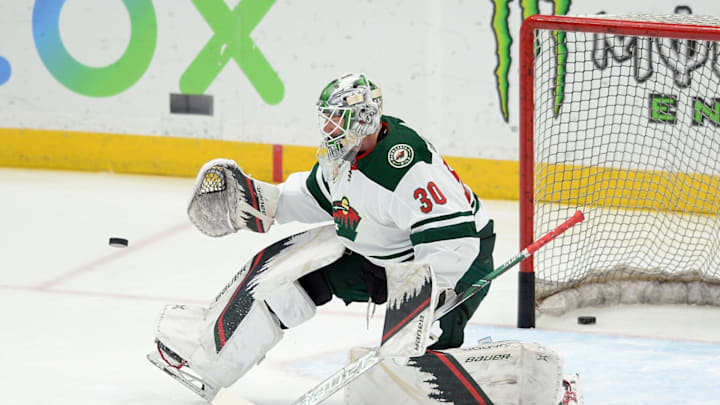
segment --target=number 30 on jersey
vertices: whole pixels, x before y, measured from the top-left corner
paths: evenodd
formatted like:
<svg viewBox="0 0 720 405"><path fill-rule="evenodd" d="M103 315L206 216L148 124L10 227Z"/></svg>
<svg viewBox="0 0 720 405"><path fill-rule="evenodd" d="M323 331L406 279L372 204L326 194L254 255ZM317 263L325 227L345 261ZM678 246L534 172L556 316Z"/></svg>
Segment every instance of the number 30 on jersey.
<svg viewBox="0 0 720 405"><path fill-rule="evenodd" d="M413 197L421 203L420 209L423 213L427 213L431 212L434 206L433 202L439 205L445 204L448 200L446 198L435 183L430 181L425 188L418 188L413 192ZM431 198L427 198L429 194Z"/></svg>

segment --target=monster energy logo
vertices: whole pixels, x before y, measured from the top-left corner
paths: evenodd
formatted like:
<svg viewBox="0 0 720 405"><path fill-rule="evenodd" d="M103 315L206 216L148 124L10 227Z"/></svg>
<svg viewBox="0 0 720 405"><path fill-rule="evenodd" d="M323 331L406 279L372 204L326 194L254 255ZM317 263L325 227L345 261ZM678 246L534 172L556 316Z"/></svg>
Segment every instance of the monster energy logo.
<svg viewBox="0 0 720 405"><path fill-rule="evenodd" d="M655 43L659 57L663 64L672 72L674 84L680 88L686 88L691 85L693 72L706 64L712 54L714 73L720 74L717 63L718 55L717 47L711 42L700 42L692 40L685 40L658 38L649 38L628 37L613 35L596 34L594 39L593 54L593 63L599 70L607 69L610 56L619 64L632 59L634 79L640 84L646 81L654 74L653 51L653 43Z"/></svg>
<svg viewBox="0 0 720 405"><path fill-rule="evenodd" d="M494 7L492 22L493 29L496 39L497 66L495 72L498 95L500 100L501 112L505 121L509 122L509 89L510 85L509 72L512 60L511 53L513 39L509 27L510 3L514 0L491 0ZM565 69L567 54L564 32L553 32L556 50L555 98L556 114L562 104L564 92ZM523 20L535 14L540 14L540 0L519 0ZM568 13L572 0L542 0L548 3L552 3L554 15L564 15Z"/></svg>
<svg viewBox="0 0 720 405"><path fill-rule="evenodd" d="M712 42L663 38L634 37L606 34L594 34L592 53L592 61L595 68L602 71L610 67L610 59L618 63L632 61L632 75L638 83L643 83L652 77L658 65L653 61L657 58L672 73L674 85L680 88L688 88L692 83L693 72L711 62L713 72L720 78L720 45ZM514 0L491 0L494 7L492 23L497 45L497 66L495 72L502 115L505 121L509 122L509 93L510 81L508 76L512 60L511 53L513 40L509 27L510 3ZM555 116L559 113L565 98L565 92L568 50L565 32L552 31L553 44L547 49L552 49L555 62L552 93L554 100L553 107ZM668 117L661 120L665 123L674 123L674 115L670 114L676 107L676 98L653 93L651 100L653 115L650 122L659 122L659 117ZM709 105L699 98L695 102L696 116L709 117L714 124L720 124L720 112L715 98ZM540 0L520 0L520 6L523 20L540 12L539 8ZM542 0L553 5L552 13L556 15L564 15L568 13L572 0ZM675 14L692 14L690 7L682 5L675 8ZM536 38L535 53L539 53L541 45ZM702 125L702 121L696 118L693 125Z"/></svg>
<svg viewBox="0 0 720 405"><path fill-rule="evenodd" d="M663 65L672 72L674 84L680 88L688 88L692 82L692 73L706 64L712 56L712 69L720 78L720 68L718 64L718 47L712 42L704 42L689 40L643 37L629 37L618 35L612 35L596 34L594 38L593 51L593 63L599 70L607 69L610 56L615 62L622 63L632 59L634 79L639 83L647 81L654 73L654 67L653 43ZM678 6L674 9L676 14L693 14L689 6Z"/></svg>
<svg viewBox="0 0 720 405"><path fill-rule="evenodd" d="M720 78L720 45L711 41L702 41L654 37L633 37L618 35L595 34L592 53L592 60L595 67L601 71L610 67L610 59L620 64L631 60L633 77L637 83L645 83L657 72L658 67L663 66L671 73L673 83L676 88L685 89L692 85L694 72L710 63L713 74ZM706 101L703 96L695 95L689 98L682 94L661 94L653 92L648 94L649 102L649 122L655 124L677 124L683 103L690 106L690 124L697 127L705 125L706 120L715 127L720 127L720 98L713 96L711 101ZM687 6L676 6L675 14L692 14L692 10ZM700 81L706 87L714 86L714 82L710 82L708 73ZM664 84L664 80L660 78L659 83ZM656 57L659 63L655 63Z"/></svg>

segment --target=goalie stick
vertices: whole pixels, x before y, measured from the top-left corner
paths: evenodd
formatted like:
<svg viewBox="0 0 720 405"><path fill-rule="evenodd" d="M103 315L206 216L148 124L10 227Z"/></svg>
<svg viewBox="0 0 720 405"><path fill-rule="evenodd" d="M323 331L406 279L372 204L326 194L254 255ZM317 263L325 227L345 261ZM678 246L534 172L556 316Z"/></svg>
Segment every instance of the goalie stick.
<svg viewBox="0 0 720 405"><path fill-rule="evenodd" d="M515 256L495 269L484 278L475 282L471 287L436 309L433 323L453 309L483 289L494 279L532 255L543 246L576 224L585 219L581 211L577 211L573 216L528 246ZM379 347L377 347L341 369L307 392L292 404L295 405L315 405L322 402L380 362L382 358L378 356Z"/></svg>

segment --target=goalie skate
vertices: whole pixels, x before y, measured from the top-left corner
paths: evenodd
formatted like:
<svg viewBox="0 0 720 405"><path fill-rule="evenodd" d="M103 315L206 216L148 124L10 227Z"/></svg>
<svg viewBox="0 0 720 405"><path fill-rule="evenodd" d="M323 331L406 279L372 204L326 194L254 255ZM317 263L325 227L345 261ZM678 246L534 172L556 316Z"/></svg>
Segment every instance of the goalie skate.
<svg viewBox="0 0 720 405"><path fill-rule="evenodd" d="M575 373L576 374L566 375L563 377L562 388L562 392L561 390L562 397L558 404L559 405L583 405L583 399L582 392L580 387L579 374Z"/></svg>
<svg viewBox="0 0 720 405"><path fill-rule="evenodd" d="M161 342L157 341L158 350L150 353L146 357L151 363L163 371L171 377L210 403L218 393L219 389L210 385L199 377L188 371L183 370L184 367L190 368L185 360L168 348L164 346Z"/></svg>

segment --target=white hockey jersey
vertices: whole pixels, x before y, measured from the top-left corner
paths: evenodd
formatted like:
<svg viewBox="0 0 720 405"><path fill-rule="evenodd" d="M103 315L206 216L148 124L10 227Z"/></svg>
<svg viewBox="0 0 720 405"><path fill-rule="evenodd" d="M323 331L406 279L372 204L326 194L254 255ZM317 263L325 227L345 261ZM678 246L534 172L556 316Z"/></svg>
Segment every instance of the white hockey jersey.
<svg viewBox="0 0 720 405"><path fill-rule="evenodd" d="M334 220L338 237L351 250L362 255L377 265L413 260L430 264L434 271L440 288L452 288L469 268L481 251L478 233L490 220L481 202L444 161L431 144L397 118L383 116L381 133L376 147L357 157L336 182L330 183L325 181L317 163L309 172L293 173L280 187L281 191L276 214L278 223L294 221L309 223Z"/></svg>

